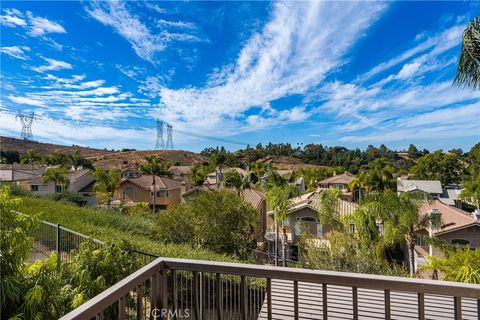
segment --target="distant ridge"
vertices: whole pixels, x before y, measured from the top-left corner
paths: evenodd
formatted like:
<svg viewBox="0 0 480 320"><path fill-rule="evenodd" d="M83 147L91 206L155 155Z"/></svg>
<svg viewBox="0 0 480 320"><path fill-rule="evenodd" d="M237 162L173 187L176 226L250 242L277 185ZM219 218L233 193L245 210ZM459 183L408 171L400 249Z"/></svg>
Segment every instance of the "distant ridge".
<svg viewBox="0 0 480 320"><path fill-rule="evenodd" d="M78 150L86 157L114 153L110 150L99 149L74 145L75 146L70 146L55 144L32 141L9 137L0 136L0 150L5 151L16 151L22 154L26 152L30 149L35 150L42 155L47 155L56 152L68 153L72 153L76 150Z"/></svg>
<svg viewBox="0 0 480 320"><path fill-rule="evenodd" d="M119 167L123 167L129 165L137 165L143 163L146 156L156 156L162 159L170 161L174 165L186 165L201 164L207 162L207 158L194 152L178 150L161 150L157 151L151 150L125 151L124 152L93 148L74 145L70 146L32 141L9 137L0 136L0 150L5 151L16 151L20 154L26 153L30 149L36 150L40 155L48 155L57 152L72 154L75 150L79 150L83 156L90 159L95 166L101 166L106 168Z"/></svg>

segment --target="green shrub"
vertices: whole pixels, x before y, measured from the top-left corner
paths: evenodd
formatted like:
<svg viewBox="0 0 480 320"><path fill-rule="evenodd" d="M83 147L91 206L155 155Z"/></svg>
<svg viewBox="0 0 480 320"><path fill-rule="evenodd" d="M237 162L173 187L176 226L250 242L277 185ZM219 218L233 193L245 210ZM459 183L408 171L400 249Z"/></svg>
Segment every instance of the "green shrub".
<svg viewBox="0 0 480 320"><path fill-rule="evenodd" d="M242 257L248 256L252 247L252 243L247 234L249 223L254 225L257 213L253 207L245 202L235 193L223 191L224 192L202 192L194 199L188 202L183 203L168 210L165 213L158 216L159 236L161 240L167 243L185 243L197 248L206 248L218 253L224 253Z"/></svg>

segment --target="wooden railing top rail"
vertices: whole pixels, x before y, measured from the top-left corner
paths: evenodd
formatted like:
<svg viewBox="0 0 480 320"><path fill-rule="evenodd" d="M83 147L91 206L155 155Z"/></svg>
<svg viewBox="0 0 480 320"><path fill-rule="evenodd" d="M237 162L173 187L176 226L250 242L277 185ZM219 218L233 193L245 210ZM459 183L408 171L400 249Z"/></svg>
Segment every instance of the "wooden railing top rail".
<svg viewBox="0 0 480 320"><path fill-rule="evenodd" d="M369 289L388 289L393 291L416 292L442 295L457 296L480 299L480 285L468 284L456 282L422 279L366 274L304 269L257 265L234 263L230 263L196 260L192 260L169 258L161 258L165 265L168 269L215 273L244 276L275 279L336 285Z"/></svg>
<svg viewBox="0 0 480 320"><path fill-rule="evenodd" d="M61 318L61 320L72 319L88 319L94 317L138 285L162 270L181 270L253 277L335 285L359 288L421 293L480 299L480 285L468 284L454 282L396 277L353 273L314 270L245 264L168 258L158 258L121 281Z"/></svg>

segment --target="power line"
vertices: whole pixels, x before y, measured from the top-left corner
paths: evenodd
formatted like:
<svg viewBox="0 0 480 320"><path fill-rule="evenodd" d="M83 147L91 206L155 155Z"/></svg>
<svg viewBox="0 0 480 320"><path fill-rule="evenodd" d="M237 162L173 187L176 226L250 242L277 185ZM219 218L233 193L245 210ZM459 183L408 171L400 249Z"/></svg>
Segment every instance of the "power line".
<svg viewBox="0 0 480 320"><path fill-rule="evenodd" d="M219 142L243 146L248 146L249 144L245 142L228 139L217 136L213 136L196 133L182 130L175 129L167 123L161 120L157 119L156 121L157 139L155 146L155 150L166 149L173 149L173 132L180 134L197 138L200 138ZM56 119L66 121L74 121L81 122L87 124L91 124L91 121L83 120L76 120L66 117L59 112L49 112L49 114L54 114L53 119ZM163 138L163 134L164 124L167 124L167 141L166 145ZM0 109L0 112L8 113L14 115L18 115L17 113L4 109ZM118 128L132 129L131 127L121 126L115 126ZM42 120L42 117L35 116L35 120ZM168 141L169 137L168 126L170 126L170 141Z"/></svg>

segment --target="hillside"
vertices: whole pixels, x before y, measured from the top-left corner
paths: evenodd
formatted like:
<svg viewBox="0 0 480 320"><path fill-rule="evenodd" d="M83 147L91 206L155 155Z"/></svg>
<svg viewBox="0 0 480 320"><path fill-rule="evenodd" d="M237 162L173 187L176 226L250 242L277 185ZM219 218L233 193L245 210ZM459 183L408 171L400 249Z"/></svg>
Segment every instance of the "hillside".
<svg viewBox="0 0 480 320"><path fill-rule="evenodd" d="M73 151L78 150L86 157L98 155L109 154L113 153L113 151L108 150L85 147L74 145L70 146L39 142L20 139L9 137L0 136L0 150L5 151L16 151L21 154L26 152L30 149L35 150L42 155L47 155L55 152L70 153L75 152Z"/></svg>
<svg viewBox="0 0 480 320"><path fill-rule="evenodd" d="M188 165L201 164L208 161L206 157L189 151L175 150L161 150L157 151L153 150L146 150L144 151L134 151L118 152L88 157L93 163L96 166L101 166L105 168L120 167L132 164L137 165L143 163L146 156L156 156L162 159L167 160L176 165Z"/></svg>

